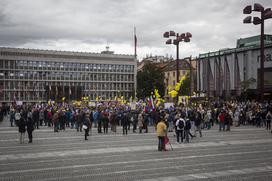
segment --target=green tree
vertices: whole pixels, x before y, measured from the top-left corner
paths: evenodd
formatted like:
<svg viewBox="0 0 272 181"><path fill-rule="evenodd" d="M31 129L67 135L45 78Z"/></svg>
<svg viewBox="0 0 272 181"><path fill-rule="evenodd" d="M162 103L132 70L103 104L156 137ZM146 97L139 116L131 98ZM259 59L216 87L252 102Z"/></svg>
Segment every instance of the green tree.
<svg viewBox="0 0 272 181"><path fill-rule="evenodd" d="M185 80L182 82L179 92L179 95L184 96L189 96L190 94L190 79L189 74L186 74Z"/></svg>
<svg viewBox="0 0 272 181"><path fill-rule="evenodd" d="M150 96L152 91L153 93L154 91L154 89L158 89L159 93L163 98L165 89L164 80L164 74L162 70L158 68L157 68L155 64L151 62L147 62L144 66L142 71L139 71L137 74L137 97L143 99Z"/></svg>

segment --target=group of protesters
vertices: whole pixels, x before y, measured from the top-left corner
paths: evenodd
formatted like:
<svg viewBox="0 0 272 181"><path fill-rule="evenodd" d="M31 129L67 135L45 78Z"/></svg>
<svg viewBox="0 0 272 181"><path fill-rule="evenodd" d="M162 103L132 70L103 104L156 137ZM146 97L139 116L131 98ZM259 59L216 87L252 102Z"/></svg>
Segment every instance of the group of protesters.
<svg viewBox="0 0 272 181"><path fill-rule="evenodd" d="M20 135L20 143L24 143L24 133L27 131L29 139L29 143L32 143L32 133L34 129L38 129L42 126L46 126L51 127L54 132L64 131L69 128L74 129L79 132L84 132L84 138L88 141L88 136L96 129L99 134L108 134L109 130L114 133L118 132L116 127L121 126L123 135L127 135L129 130L135 133L148 133L150 127L155 127L159 140L158 150L165 150L165 138L168 132L173 132L178 144L183 143L189 143L191 139L197 136L202 137L202 129L210 129L216 124L220 125L218 131L230 131L232 126L237 127L243 125L254 125L258 127L264 127L272 133L271 129L272 109L272 104L267 102L263 103L252 101L253 102L224 101L224 102L180 104L179 106L171 106L167 108L161 106L156 108L147 106L143 106L143 104L139 104L136 108L132 109L129 105L115 106L111 106L101 103L96 106L87 107L89 106L80 107L69 104L58 104L52 105L42 104L38 104L18 106L10 106L5 108L1 107L1 115L9 114L10 126L18 126Z"/></svg>

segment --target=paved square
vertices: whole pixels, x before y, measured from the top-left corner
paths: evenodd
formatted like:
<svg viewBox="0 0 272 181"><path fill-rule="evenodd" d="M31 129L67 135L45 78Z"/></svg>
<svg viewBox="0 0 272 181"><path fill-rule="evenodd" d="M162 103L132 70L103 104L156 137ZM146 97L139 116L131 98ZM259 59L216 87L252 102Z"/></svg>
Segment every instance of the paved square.
<svg viewBox="0 0 272 181"><path fill-rule="evenodd" d="M229 132L219 132L216 125L212 130L204 130L202 138L194 138L190 144L177 144L172 133L169 133L170 140L175 151L161 152L157 151L157 140L154 129L150 128L151 132L142 134L130 132L126 137L121 134L121 128L118 128L118 134L110 133L106 135L102 134L97 134L97 130L93 130L89 140L85 141L83 132L78 132L69 128L65 131L56 133L53 132L52 128L44 127L34 131L34 140L33 144L19 144L19 134L16 127L9 127L7 122L0 123L0 180L24 180L26 181L73 180L155 180L226 180L272 180L272 134L263 128L256 128L252 126L247 126L234 128ZM29 141L26 136L25 142Z"/></svg>

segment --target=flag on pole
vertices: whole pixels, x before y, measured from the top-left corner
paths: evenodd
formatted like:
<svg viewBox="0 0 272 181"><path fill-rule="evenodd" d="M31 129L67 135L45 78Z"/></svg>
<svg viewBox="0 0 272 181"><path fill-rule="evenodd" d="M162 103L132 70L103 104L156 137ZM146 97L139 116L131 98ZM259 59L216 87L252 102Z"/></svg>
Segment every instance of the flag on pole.
<svg viewBox="0 0 272 181"><path fill-rule="evenodd" d="M56 85L55 89L56 87L56 96L58 96L58 87Z"/></svg>
<svg viewBox="0 0 272 181"><path fill-rule="evenodd" d="M153 98L151 95L149 99L150 105L152 108L153 110L155 108Z"/></svg>
<svg viewBox="0 0 272 181"><path fill-rule="evenodd" d="M136 27L134 27L134 55L136 59L137 57L137 40L136 31Z"/></svg>
<svg viewBox="0 0 272 181"><path fill-rule="evenodd" d="M70 85L69 88L69 95L73 94L72 93Z"/></svg>

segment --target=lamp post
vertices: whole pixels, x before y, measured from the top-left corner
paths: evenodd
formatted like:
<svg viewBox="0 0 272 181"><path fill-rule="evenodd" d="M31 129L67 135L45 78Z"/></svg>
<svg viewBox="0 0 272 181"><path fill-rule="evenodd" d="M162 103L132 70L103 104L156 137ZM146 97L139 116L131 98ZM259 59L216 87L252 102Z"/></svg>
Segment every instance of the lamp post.
<svg viewBox="0 0 272 181"><path fill-rule="evenodd" d="M186 42L190 42L190 38L192 38L192 34L188 32L187 33L183 33L179 35L179 33L175 33L174 31L167 31L169 32L165 32L163 35L164 38L168 38L168 41L167 39L166 44L172 44L176 45L176 83L180 82L179 81L179 43L183 41ZM171 37L175 37L173 39L169 38ZM177 95L177 99L178 101L178 97Z"/></svg>
<svg viewBox="0 0 272 181"><path fill-rule="evenodd" d="M247 24L250 23L254 23L252 24L257 25L261 24L260 44L260 80L260 84L259 89L260 95L260 99L263 100L264 92L264 20L271 18L272 18L272 13L271 8L267 8L265 9L261 4L255 3L253 9L251 5L246 6L243 10L243 14L251 14L252 12L253 11L259 12L261 13L261 17L253 17L253 22L251 16L246 16L248 17L244 18L243 23Z"/></svg>

